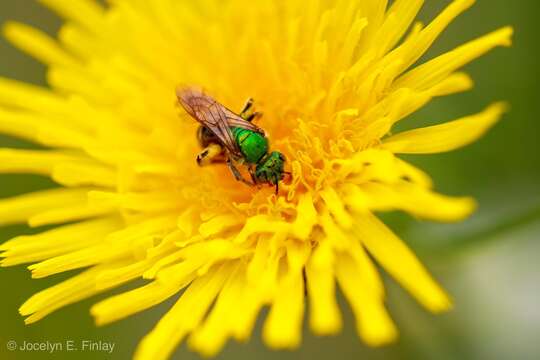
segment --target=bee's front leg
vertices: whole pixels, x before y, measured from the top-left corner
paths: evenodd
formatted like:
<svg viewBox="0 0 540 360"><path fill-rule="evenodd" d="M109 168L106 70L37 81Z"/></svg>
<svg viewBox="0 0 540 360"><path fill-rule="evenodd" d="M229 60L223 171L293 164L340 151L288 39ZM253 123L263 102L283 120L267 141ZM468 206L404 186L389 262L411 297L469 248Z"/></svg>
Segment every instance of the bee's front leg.
<svg viewBox="0 0 540 360"><path fill-rule="evenodd" d="M227 161L226 161L229 168L237 181L240 181L250 186L254 186L255 184L250 182L243 178L243 177L240 172L234 165L231 159L227 157Z"/></svg>
<svg viewBox="0 0 540 360"><path fill-rule="evenodd" d="M248 169L251 179L254 185L257 185L257 181L254 173L254 167L252 166L251 165Z"/></svg>

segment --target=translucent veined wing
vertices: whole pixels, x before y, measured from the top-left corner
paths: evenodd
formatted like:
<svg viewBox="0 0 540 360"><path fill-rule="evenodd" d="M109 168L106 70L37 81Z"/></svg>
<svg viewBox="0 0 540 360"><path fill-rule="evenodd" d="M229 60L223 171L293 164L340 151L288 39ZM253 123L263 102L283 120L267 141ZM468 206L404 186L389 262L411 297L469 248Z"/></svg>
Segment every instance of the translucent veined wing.
<svg viewBox="0 0 540 360"><path fill-rule="evenodd" d="M237 156L241 156L241 153L235 141L231 131L227 116L224 110L225 108L215 100L209 96L203 93L200 89L194 88L179 88L176 92L179 101L183 108L196 120L215 134L229 152Z"/></svg>
<svg viewBox="0 0 540 360"><path fill-rule="evenodd" d="M223 109L227 118L228 123L230 127L237 127L257 132L263 135L265 134L263 129L248 121L243 118L227 108L223 106Z"/></svg>

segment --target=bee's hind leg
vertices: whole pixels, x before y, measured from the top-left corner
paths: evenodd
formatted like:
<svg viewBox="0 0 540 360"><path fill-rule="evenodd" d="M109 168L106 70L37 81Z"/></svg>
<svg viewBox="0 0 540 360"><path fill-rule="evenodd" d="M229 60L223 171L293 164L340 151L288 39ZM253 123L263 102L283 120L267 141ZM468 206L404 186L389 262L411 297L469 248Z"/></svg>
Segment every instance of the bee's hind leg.
<svg viewBox="0 0 540 360"><path fill-rule="evenodd" d="M198 154L196 159L199 166L203 166L218 162L223 162L222 156L223 150L221 146L217 144L210 144Z"/></svg>
<svg viewBox="0 0 540 360"><path fill-rule="evenodd" d="M229 157L226 161L227 164L232 173L237 181L240 181L250 186L254 186L254 184L244 179L239 170L235 167L230 158Z"/></svg>

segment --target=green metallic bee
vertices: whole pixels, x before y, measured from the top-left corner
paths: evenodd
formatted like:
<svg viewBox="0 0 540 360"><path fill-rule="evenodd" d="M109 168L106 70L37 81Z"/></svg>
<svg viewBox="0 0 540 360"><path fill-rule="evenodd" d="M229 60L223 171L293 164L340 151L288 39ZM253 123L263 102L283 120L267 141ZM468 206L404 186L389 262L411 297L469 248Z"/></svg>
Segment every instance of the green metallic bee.
<svg viewBox="0 0 540 360"><path fill-rule="evenodd" d="M276 151L268 152L268 141L263 130L250 122L261 114L258 113L247 114L253 103L252 98L248 101L241 113L238 115L198 89L193 87L176 89L179 102L188 114L201 124L198 130L198 139L203 150L197 157L198 164L202 166L211 163L226 162L232 173L236 179L250 185L268 184L275 187L277 193L279 189L278 185L286 173L284 169L285 159L284 155ZM252 181L245 180L234 164L246 164Z"/></svg>

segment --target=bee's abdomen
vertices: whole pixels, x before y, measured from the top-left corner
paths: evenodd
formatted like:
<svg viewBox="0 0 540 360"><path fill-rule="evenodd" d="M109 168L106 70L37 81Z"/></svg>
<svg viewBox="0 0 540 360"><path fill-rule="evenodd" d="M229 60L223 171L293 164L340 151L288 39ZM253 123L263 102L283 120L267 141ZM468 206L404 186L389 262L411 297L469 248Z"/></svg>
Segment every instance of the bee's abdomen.
<svg viewBox="0 0 540 360"><path fill-rule="evenodd" d="M267 154L268 150L268 141L263 135L253 131L245 129L234 127L232 130L235 140L245 158L246 162L253 164L257 164L263 156Z"/></svg>

